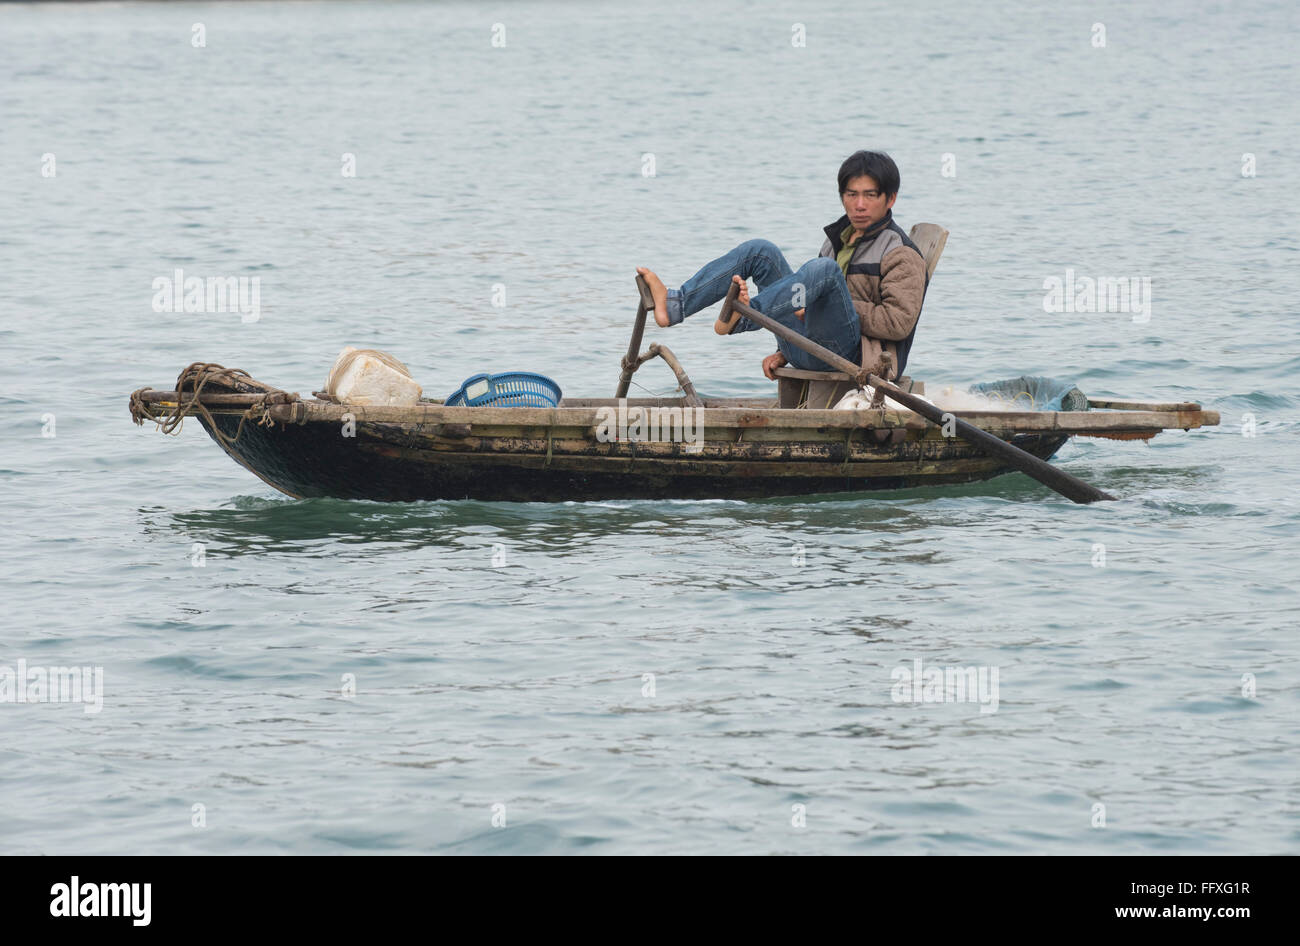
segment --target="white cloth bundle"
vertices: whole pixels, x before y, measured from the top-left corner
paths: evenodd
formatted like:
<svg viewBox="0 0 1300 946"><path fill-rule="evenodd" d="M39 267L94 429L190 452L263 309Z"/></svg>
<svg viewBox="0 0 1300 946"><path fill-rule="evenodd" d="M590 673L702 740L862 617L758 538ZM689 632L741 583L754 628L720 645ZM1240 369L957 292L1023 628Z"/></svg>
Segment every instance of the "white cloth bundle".
<svg viewBox="0 0 1300 946"><path fill-rule="evenodd" d="M874 390L871 386L867 386L863 389L850 391L834 406L834 410L861 410L870 409ZM910 409L886 396L884 404L886 409L898 411L906 411ZM927 403L934 403L920 395L912 395Z"/></svg>
<svg viewBox="0 0 1300 946"><path fill-rule="evenodd" d="M412 378L408 368L400 361L381 351L348 346L341 352L329 374L324 390L344 403L366 406L413 406L418 403L423 390Z"/></svg>

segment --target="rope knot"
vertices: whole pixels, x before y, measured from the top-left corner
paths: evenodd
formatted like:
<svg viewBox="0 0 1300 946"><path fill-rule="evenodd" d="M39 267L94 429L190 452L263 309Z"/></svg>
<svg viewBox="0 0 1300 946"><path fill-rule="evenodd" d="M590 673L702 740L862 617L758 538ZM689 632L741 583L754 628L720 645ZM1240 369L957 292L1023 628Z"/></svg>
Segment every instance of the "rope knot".
<svg viewBox="0 0 1300 946"><path fill-rule="evenodd" d="M217 441L227 447L233 446L240 438L246 422L251 419L260 426L272 427L274 423L268 408L273 405L300 402L300 395L276 389L255 380L243 369L228 369L218 364L195 362L183 369L177 379L175 388L176 408L161 408L156 411L143 398L144 392L154 390L148 386L132 392L129 404L132 419L139 426L146 420L153 420L164 434L178 433L186 417L195 412ZM218 426L210 410L201 400L202 395L210 386L215 392L260 395L240 416L235 436L229 437ZM305 404L302 419L299 423L305 422Z"/></svg>

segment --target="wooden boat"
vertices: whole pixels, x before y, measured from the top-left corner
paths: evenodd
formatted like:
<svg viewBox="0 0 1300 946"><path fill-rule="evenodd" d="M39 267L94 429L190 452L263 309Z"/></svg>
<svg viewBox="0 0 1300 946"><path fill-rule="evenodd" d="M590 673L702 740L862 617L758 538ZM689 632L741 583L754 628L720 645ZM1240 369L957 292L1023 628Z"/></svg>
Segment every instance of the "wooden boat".
<svg viewBox="0 0 1300 946"><path fill-rule="evenodd" d="M157 420L165 432L174 432L186 416L193 416L230 456L268 484L291 496L397 501L438 500L558 501L633 498L750 498L899 489L983 481L1010 471L1009 466L906 409L831 410L781 406L779 398L715 398L698 396L668 349L654 345L644 358L661 355L685 383L679 398L564 398L557 407L448 407L433 399L411 407L365 407L338 403L320 391L309 399L262 384L244 373L198 362L184 370L172 391L138 390L130 396L134 421ZM1193 403L1158 403L1091 398L1080 410L954 411L950 413L1046 461L1072 436L1146 440L1163 431L1217 425L1220 416ZM657 417L677 439L640 440L636 418ZM627 429L615 424L621 402ZM699 425L693 443L687 435L691 423Z"/></svg>

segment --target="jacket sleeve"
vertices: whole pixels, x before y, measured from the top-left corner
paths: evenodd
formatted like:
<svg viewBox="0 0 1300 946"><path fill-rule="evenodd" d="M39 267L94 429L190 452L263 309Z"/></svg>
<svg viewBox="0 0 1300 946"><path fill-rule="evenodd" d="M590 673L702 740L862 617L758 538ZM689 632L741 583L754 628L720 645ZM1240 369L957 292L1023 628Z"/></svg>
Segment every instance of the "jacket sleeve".
<svg viewBox="0 0 1300 946"><path fill-rule="evenodd" d="M907 246L899 246L885 254L881 262L880 291L882 301L878 304L853 298L853 304L859 317L862 335L872 338L886 340L903 340L911 333L919 317L925 290L925 262L918 252Z"/></svg>

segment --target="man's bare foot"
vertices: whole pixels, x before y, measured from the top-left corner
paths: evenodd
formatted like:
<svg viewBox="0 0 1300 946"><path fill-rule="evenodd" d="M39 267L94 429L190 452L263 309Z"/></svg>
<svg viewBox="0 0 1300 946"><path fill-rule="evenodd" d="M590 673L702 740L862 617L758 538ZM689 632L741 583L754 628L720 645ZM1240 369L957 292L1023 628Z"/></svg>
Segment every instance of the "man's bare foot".
<svg viewBox="0 0 1300 946"><path fill-rule="evenodd" d="M651 292L654 301L655 319L656 324L661 327L669 327L670 323L667 311L667 290L661 279L652 271L645 267L637 267L637 271L645 280Z"/></svg>
<svg viewBox="0 0 1300 946"><path fill-rule="evenodd" d="M714 327L717 334L722 335L729 335L743 316L737 311L732 310L724 322L721 311ZM738 274L733 276L733 282L739 286L737 297L735 301L748 305L750 300L747 282Z"/></svg>

